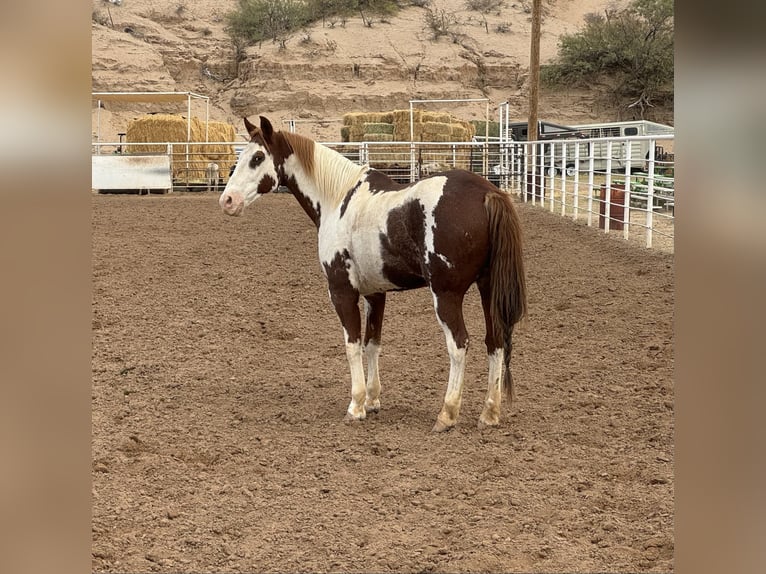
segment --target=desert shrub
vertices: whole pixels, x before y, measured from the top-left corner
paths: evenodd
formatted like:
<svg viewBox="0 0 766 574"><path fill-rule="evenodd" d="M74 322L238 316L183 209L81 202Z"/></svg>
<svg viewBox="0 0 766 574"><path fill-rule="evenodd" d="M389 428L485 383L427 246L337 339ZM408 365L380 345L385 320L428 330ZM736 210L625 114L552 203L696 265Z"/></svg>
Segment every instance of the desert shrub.
<svg viewBox="0 0 766 574"><path fill-rule="evenodd" d="M674 68L674 24L672 0L634 0L623 10L606 10L604 14L588 14L583 31L561 37L557 58L549 65L541 68L541 81L548 85L586 86L604 79L610 79L616 98L629 100L642 110L656 101L672 97Z"/></svg>
<svg viewBox="0 0 766 574"><path fill-rule="evenodd" d="M235 42L244 40L248 44L254 44L267 40L277 41L283 47L288 38L296 31L311 21L307 4L301 0L240 0L237 9L227 15L227 31Z"/></svg>
<svg viewBox="0 0 766 574"><path fill-rule="evenodd" d="M433 9L426 6L424 14L424 20L426 28L430 31L433 40L436 40L443 36L453 36L460 22L454 12L449 12L443 9Z"/></svg>
<svg viewBox="0 0 766 574"><path fill-rule="evenodd" d="M267 40L277 41L283 47L290 36L300 29L320 20L333 26L339 20L343 23L352 14L359 13L365 25L371 26L373 22L373 15L386 16L396 13L400 7L395 0L239 0L237 8L226 16L227 32L235 43L243 41L251 45Z"/></svg>
<svg viewBox="0 0 766 574"><path fill-rule="evenodd" d="M505 7L505 0L465 0L465 5L466 9L480 12L486 14L492 12L500 13L501 8Z"/></svg>

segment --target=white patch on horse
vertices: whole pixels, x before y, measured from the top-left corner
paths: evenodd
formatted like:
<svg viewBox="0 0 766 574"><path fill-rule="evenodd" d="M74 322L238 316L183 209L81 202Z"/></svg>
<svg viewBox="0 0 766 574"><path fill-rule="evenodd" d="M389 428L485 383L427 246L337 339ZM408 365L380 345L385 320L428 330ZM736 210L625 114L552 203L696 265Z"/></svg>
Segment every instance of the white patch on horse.
<svg viewBox="0 0 766 574"><path fill-rule="evenodd" d="M319 211L320 201L322 194L321 190L316 189L313 178L306 173L299 159L294 154L289 156L284 163L285 172L291 173L303 195L309 199L315 212ZM315 146L315 156L318 150L324 146Z"/></svg>
<svg viewBox="0 0 766 574"><path fill-rule="evenodd" d="M351 257L349 279L353 287L363 295L393 289L398 287L383 275L384 262L380 237L387 233L388 213L410 201L419 201L425 214L425 245L424 264L428 264L431 255L435 255L447 264L452 265L444 255L437 253L434 244L434 233L436 226L434 212L439 201L443 196L443 189L447 177L439 176L422 180L405 189L380 193L371 193L369 182L364 182L359 186L351 199L342 218L339 206L331 210L322 209L322 220L319 232L319 253L321 264L329 264L337 255L347 249Z"/></svg>
<svg viewBox="0 0 766 574"><path fill-rule="evenodd" d="M264 158L268 157L267 150L259 144L250 141L242 151L234 171L229 179L226 187L220 197L219 202L223 208L227 199L236 200L236 210L232 212L225 208L227 212L239 214L243 209L251 204L263 194L258 192L262 181L265 177L269 177L273 183L273 188L276 189L278 180L277 172L271 160L265 160L255 167L251 167L251 161L254 155L260 151L264 154Z"/></svg>
<svg viewBox="0 0 766 574"><path fill-rule="evenodd" d="M426 265L428 265L431 255L435 255L445 263L448 267L452 267L451 263L444 255L437 252L435 248L434 238L437 225L435 218L435 209L439 199L441 199L444 185L446 182L446 177L435 177L424 181L437 181L441 180L438 190L436 200L429 208L425 205L425 251L424 256Z"/></svg>

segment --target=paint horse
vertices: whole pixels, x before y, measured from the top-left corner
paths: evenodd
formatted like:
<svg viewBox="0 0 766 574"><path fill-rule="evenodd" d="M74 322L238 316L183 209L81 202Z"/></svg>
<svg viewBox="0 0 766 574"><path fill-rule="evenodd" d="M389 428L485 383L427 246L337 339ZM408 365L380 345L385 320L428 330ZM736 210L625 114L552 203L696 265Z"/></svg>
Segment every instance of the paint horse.
<svg viewBox="0 0 766 574"><path fill-rule="evenodd" d="M442 432L455 426L461 404L468 335L461 310L465 294L474 282L479 289L486 326L485 342L489 360L488 390L478 427L499 425L502 390L510 400L513 395L510 362L512 330L527 310L520 223L510 197L480 176L462 169L431 176L410 184L400 184L367 165L357 165L338 153L303 136L274 130L267 118L260 117L260 128L244 120L250 139L218 201L225 214L239 216L252 202L281 185L288 188L317 227L319 259L329 286L329 294L344 331L346 352L351 374L351 398L345 420L361 420L380 409L380 382L378 363L381 346L381 330L387 292L429 286L438 322L445 333L450 361L449 379L444 402L433 429ZM363 336L359 297L365 299L365 330ZM367 379L364 372L363 355L367 361Z"/></svg>

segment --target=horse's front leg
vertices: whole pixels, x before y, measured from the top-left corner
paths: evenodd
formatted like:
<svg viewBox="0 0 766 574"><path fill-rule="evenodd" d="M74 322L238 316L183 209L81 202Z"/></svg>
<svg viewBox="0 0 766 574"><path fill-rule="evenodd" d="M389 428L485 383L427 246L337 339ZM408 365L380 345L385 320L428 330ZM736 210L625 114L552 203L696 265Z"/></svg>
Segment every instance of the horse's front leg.
<svg viewBox="0 0 766 574"><path fill-rule="evenodd" d="M386 293L377 293L365 296L366 325L364 343L364 350L367 361L367 375L365 408L366 412L380 412L380 392L381 388L379 372L379 359L381 344L382 325L385 306Z"/></svg>
<svg viewBox="0 0 766 574"><path fill-rule="evenodd" d="M349 286L334 289L331 285L330 290L331 299L343 327L346 353L349 364L351 379L351 401L347 410L346 421L364 420L366 413L365 408L366 388L362 357L363 353L361 335L361 317L358 304L359 292Z"/></svg>

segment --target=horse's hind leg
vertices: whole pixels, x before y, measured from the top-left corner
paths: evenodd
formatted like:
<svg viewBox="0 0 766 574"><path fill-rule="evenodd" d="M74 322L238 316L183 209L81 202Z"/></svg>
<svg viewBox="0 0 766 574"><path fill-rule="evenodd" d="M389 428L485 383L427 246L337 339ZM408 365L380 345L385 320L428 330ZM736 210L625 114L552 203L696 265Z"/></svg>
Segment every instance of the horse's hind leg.
<svg viewBox="0 0 766 574"><path fill-rule="evenodd" d="M441 432L451 429L455 424L460 410L464 378L465 360L468 343L468 336L463 317L462 308L463 294L453 293L444 293L438 294L434 291L434 306L438 320L445 334L450 360L450 369L448 386L443 405L433 429L436 432Z"/></svg>
<svg viewBox="0 0 766 574"><path fill-rule="evenodd" d="M483 410L479 418L478 428L498 425L500 420L501 392L501 387L503 371L503 362L504 354L502 342L496 337L490 310L490 285L488 280L479 280L477 284L480 294L485 319L486 331L485 341L489 365L488 384L488 389Z"/></svg>
<svg viewBox="0 0 766 574"><path fill-rule="evenodd" d="M379 359L381 344L381 336L386 297L384 292L365 296L366 325L364 343L364 350L367 360L366 396L365 403L365 413L380 412L380 394Z"/></svg>

